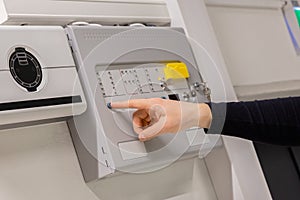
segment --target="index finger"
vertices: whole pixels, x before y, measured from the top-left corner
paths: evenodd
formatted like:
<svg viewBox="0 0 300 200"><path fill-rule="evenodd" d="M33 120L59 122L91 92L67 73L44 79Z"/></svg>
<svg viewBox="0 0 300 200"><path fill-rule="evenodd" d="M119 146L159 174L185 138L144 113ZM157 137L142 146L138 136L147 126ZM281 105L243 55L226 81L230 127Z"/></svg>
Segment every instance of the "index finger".
<svg viewBox="0 0 300 200"><path fill-rule="evenodd" d="M128 108L139 109L148 109L150 105L150 104L147 99L133 99L135 100L131 100L119 102L111 102L111 108L116 109L124 109Z"/></svg>

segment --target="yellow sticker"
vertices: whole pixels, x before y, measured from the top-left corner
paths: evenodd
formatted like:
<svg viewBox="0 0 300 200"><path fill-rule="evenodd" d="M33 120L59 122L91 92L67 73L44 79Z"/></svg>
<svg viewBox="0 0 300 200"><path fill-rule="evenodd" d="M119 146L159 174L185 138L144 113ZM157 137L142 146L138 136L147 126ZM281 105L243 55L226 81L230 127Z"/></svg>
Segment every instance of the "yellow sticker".
<svg viewBox="0 0 300 200"><path fill-rule="evenodd" d="M166 80L173 79L185 79L190 77L190 75L187 67L185 63L179 62L174 62L172 63L167 63L165 69L164 67L164 72Z"/></svg>

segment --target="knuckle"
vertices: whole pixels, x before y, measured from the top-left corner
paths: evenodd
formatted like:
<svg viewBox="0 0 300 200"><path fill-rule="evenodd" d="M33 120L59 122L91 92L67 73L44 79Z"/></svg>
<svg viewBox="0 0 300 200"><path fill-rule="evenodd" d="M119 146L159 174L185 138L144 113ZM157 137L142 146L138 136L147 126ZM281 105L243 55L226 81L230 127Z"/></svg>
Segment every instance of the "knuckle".
<svg viewBox="0 0 300 200"><path fill-rule="evenodd" d="M133 100L129 100L128 102L128 106L131 107L135 106L135 101Z"/></svg>
<svg viewBox="0 0 300 200"><path fill-rule="evenodd" d="M137 117L138 113L138 111L134 112L132 116L133 116L133 118Z"/></svg>

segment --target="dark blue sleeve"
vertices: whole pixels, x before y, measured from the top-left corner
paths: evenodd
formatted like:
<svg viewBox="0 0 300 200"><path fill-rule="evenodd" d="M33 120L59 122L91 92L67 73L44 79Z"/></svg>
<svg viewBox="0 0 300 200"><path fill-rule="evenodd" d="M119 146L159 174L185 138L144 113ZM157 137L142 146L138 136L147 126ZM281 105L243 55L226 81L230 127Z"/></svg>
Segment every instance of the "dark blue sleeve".
<svg viewBox="0 0 300 200"><path fill-rule="evenodd" d="M220 134L247 139L258 142L281 145L290 146L300 145L300 97L289 97L291 98L276 99L259 101L226 103L211 103L210 106L212 110L213 120L210 129L206 131L209 134Z"/></svg>

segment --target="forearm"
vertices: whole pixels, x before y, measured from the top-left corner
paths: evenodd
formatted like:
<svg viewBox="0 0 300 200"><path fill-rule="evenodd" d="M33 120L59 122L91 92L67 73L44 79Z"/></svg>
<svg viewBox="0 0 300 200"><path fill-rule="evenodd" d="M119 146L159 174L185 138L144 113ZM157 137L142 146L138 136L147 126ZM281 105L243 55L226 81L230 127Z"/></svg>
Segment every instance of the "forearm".
<svg viewBox="0 0 300 200"><path fill-rule="evenodd" d="M300 97L296 98L292 98L278 99L262 101L246 102L210 104L212 119L208 133L213 134L220 134L238 137L260 142L284 145L300 145Z"/></svg>

